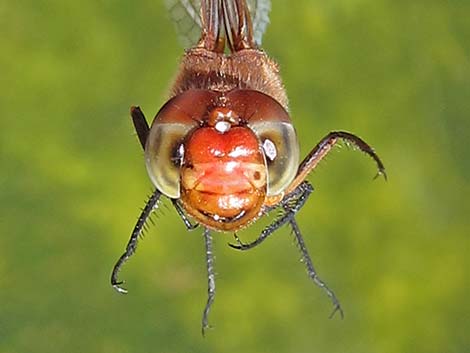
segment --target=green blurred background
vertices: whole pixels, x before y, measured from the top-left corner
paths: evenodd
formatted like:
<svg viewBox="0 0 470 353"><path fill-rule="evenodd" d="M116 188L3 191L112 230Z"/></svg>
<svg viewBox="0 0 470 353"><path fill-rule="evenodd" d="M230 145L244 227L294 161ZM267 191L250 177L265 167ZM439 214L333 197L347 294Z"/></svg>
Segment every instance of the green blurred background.
<svg viewBox="0 0 470 353"><path fill-rule="evenodd" d="M264 38L264 48L280 65L291 102L291 110L304 154L330 130L342 129L357 133L375 147L387 166L389 181L373 180L375 165L362 154L344 149L335 153L309 178L317 189L297 218L319 273L341 299L346 319L327 319L332 308L326 295L309 281L288 230L284 228L258 248L242 254L225 246L233 238L227 234L215 234L217 295L210 320L214 327L203 340L200 333L201 314L206 298L206 277L201 230L188 233L172 208L167 206L121 274L127 280L128 296L118 295L109 284L110 270L124 248L151 185L145 171L141 149L128 116L129 105L139 104L150 119L164 102L182 52L162 0L122 1L3 0L0 4L0 235L0 352L298 352L470 352L470 206L470 163L468 158L470 131L470 1L321 0L273 1L271 23ZM253 239L261 224L241 234L243 239Z"/></svg>

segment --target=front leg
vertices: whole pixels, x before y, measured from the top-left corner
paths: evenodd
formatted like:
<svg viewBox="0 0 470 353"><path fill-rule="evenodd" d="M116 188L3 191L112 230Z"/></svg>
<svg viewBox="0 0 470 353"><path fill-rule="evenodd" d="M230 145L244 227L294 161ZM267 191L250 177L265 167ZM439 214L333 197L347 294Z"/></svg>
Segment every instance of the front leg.
<svg viewBox="0 0 470 353"><path fill-rule="evenodd" d="M171 199L172 202L175 208L175 209L185 225L186 229L189 231L191 231L195 229L199 226L199 223L191 223L185 212L180 204L179 199Z"/></svg>
<svg viewBox="0 0 470 353"><path fill-rule="evenodd" d="M120 286L125 282L117 280L118 275L121 268L128 259L135 253L137 246L138 240L141 235L145 225L151 214L157 206L157 203L160 198L162 194L158 190L154 190L156 191L152 194L142 212L136 224L126 247L125 251L114 266L111 277L111 286L119 292L125 294L127 293L127 290Z"/></svg>
<svg viewBox="0 0 470 353"><path fill-rule="evenodd" d="M140 108L141 107L136 106L132 106L130 111L133 123L140 142L143 149L145 150L145 147L147 139L149 132L149 126L145 117L143 113Z"/></svg>
<svg viewBox="0 0 470 353"><path fill-rule="evenodd" d="M240 250L248 250L260 244L279 228L293 219L295 215L305 204L308 198L313 191L311 184L306 181L304 181L292 192L285 197L279 204L284 208L284 214L282 215L264 229L256 240L250 243L241 243L237 237L236 239L239 244L227 244L231 247Z"/></svg>
<svg viewBox="0 0 470 353"><path fill-rule="evenodd" d="M320 141L305 158L299 166L297 175L293 181L289 186L286 192L291 192L291 190L295 190L306 178L311 171L315 169L318 165L329 153L332 149L340 140L350 144L371 157L376 163L378 171L375 178L382 174L386 180L387 177L383 163L373 149L366 142L356 135L342 131L332 131Z"/></svg>

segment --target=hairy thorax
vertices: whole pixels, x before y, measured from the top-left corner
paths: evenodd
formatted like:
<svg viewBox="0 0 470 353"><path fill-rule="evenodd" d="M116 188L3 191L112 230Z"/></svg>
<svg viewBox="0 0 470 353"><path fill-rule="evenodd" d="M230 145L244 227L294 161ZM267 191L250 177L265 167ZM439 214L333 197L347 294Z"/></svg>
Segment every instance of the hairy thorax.
<svg viewBox="0 0 470 353"><path fill-rule="evenodd" d="M246 49L235 52L229 55L214 52L201 48L194 48L187 51L182 61L178 75L171 91L171 95L174 96L190 89L207 89L222 92L226 92L236 89L248 89L258 91L270 96L279 102L287 112L288 110L288 101L286 93L279 75L279 71L278 64L267 56L263 51L255 49Z"/></svg>

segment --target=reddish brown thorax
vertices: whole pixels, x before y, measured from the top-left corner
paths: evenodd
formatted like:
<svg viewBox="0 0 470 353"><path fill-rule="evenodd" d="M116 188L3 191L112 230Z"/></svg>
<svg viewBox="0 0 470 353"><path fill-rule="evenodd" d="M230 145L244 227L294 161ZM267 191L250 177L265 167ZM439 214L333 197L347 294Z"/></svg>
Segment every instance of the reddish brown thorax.
<svg viewBox="0 0 470 353"><path fill-rule="evenodd" d="M194 217L207 225L218 229L231 230L238 228L252 219L256 219L265 198L267 185L266 164L262 149L258 138L250 128L240 125L240 119L237 113L227 107L216 107L209 114L206 127L196 129L186 140L183 164L181 171L181 198L186 210Z"/></svg>

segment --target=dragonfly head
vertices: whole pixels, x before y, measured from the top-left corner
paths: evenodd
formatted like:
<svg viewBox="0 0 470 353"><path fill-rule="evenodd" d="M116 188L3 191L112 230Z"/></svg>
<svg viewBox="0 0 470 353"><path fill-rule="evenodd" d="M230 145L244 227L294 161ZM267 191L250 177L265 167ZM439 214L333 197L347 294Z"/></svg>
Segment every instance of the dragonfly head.
<svg viewBox="0 0 470 353"><path fill-rule="evenodd" d="M146 161L150 177L160 191L171 198L180 198L183 206L188 213L205 226L219 230L230 231L240 229L258 218L261 214L266 197L280 194L291 182L296 175L299 161L299 152L296 135L287 113L273 98L256 91L237 89L224 94L215 91L201 90L186 91L168 102L157 115L152 126L146 146Z"/></svg>

